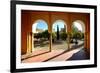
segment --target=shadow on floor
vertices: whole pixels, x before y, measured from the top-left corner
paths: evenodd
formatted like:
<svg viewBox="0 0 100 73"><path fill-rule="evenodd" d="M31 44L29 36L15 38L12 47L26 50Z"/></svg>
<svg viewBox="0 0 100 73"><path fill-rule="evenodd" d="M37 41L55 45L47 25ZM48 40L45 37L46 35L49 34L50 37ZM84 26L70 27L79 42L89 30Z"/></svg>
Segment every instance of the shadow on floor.
<svg viewBox="0 0 100 73"><path fill-rule="evenodd" d="M81 49L80 51L76 53L70 58L67 60L84 60L88 59L86 55L86 51L85 53L84 49Z"/></svg>

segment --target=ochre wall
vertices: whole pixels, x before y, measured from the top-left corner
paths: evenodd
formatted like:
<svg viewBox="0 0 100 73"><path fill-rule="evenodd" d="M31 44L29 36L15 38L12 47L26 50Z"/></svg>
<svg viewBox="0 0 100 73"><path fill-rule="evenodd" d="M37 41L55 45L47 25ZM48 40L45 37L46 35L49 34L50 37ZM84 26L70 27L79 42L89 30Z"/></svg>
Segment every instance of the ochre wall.
<svg viewBox="0 0 100 73"><path fill-rule="evenodd" d="M48 25L48 31L51 32L52 32L52 24L57 20L62 20L66 23L67 27L67 31L71 31L71 27L73 22L77 20L82 20L80 21L84 22L85 26L85 36L86 34L85 39L86 37L85 42L85 48L88 54L89 54L90 50L90 37L89 39L90 35L90 15L86 13L78 13L64 12L54 12L40 11L31 11L27 10L29 11L25 10L22 10L21 13L21 22L22 20L21 25L21 40L22 38L21 43L21 50L22 54L28 53L27 52L27 48L28 50L27 45L27 34L30 32L32 32L32 26L37 20L41 19L45 21Z"/></svg>
<svg viewBox="0 0 100 73"><path fill-rule="evenodd" d="M31 26L31 18L30 14L26 12L22 12L21 18L22 16L21 20L22 18L21 22L22 20L21 25L21 48L22 54L25 54L27 51L27 34L29 31L30 33L32 29Z"/></svg>

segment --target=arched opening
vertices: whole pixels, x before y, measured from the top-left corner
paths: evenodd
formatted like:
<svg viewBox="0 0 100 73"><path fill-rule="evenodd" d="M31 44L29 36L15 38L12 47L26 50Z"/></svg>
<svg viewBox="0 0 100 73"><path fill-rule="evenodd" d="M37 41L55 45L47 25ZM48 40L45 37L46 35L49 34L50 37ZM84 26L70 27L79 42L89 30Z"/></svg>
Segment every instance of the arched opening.
<svg viewBox="0 0 100 73"><path fill-rule="evenodd" d="M71 44L71 48L78 48L78 46L83 46L84 49L84 43L85 39L84 41L85 35L85 26L84 22L80 20L77 20L73 22L72 26L72 30L70 40L71 38L70 44L71 42L70 46Z"/></svg>
<svg viewBox="0 0 100 73"><path fill-rule="evenodd" d="M32 30L33 36L32 35L33 39L33 46L32 51L40 51L40 52L44 51L48 51L49 49L49 38L48 27L47 23L43 20L37 20L37 22L36 20L32 26Z"/></svg>
<svg viewBox="0 0 100 73"><path fill-rule="evenodd" d="M67 27L66 23L62 20L57 20L53 23L52 28L52 50L66 50L67 48Z"/></svg>

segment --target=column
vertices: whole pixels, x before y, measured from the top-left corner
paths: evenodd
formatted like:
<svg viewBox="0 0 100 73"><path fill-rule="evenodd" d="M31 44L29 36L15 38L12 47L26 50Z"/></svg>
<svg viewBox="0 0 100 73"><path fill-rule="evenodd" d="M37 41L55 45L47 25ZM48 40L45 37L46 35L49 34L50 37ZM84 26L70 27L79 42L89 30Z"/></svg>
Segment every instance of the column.
<svg viewBox="0 0 100 73"><path fill-rule="evenodd" d="M67 30L68 35L67 33L68 36L67 39L68 37L67 42L68 46L68 50L70 50L71 46L70 48L70 43L71 31L71 26L72 25L68 24L68 32Z"/></svg>
<svg viewBox="0 0 100 73"><path fill-rule="evenodd" d="M49 34L50 39L49 37L50 43L50 50L49 50L51 53L52 49L52 25L51 21L52 17L51 19L51 13L48 14L49 16L48 22L49 21L48 25L48 29L50 36Z"/></svg>
<svg viewBox="0 0 100 73"><path fill-rule="evenodd" d="M87 58L90 58L90 37L89 32L86 32L85 35L85 42L84 46L87 56ZM91 49L92 49L92 48L91 47Z"/></svg>
<svg viewBox="0 0 100 73"><path fill-rule="evenodd" d="M33 34L29 33L27 35L27 54L33 53L32 52L32 35Z"/></svg>
<svg viewBox="0 0 100 73"><path fill-rule="evenodd" d="M32 51L36 50L34 48L34 33L32 33Z"/></svg>

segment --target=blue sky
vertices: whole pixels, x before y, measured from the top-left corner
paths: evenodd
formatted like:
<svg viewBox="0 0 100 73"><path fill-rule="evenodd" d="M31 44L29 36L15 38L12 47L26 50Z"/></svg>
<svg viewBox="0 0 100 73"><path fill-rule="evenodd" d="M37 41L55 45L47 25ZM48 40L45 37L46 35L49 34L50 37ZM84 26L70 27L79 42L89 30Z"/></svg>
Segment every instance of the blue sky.
<svg viewBox="0 0 100 73"><path fill-rule="evenodd" d="M48 29L48 25L43 21L38 21L36 27L36 28L46 30ZM53 26L52 30L57 31L57 24L59 26L59 30L60 32L61 28L64 28L64 23L62 22L55 22L53 25ZM81 32L82 30L82 25L81 27L80 23L74 22L74 24Z"/></svg>
<svg viewBox="0 0 100 73"><path fill-rule="evenodd" d="M48 27L46 23L42 21L39 21L37 24L36 28L45 30L49 28Z"/></svg>
<svg viewBox="0 0 100 73"><path fill-rule="evenodd" d="M60 32L61 28L64 28L64 23L62 22L57 22L53 24L53 29L51 29L57 31L57 24L59 26L59 30Z"/></svg>
<svg viewBox="0 0 100 73"><path fill-rule="evenodd" d="M45 30L49 28L48 27L46 23L42 21L39 21L37 24L36 28ZM59 26L59 30L61 30L61 28L64 28L64 23L62 22L57 22L53 24L53 28L56 32L57 30L57 24Z"/></svg>

